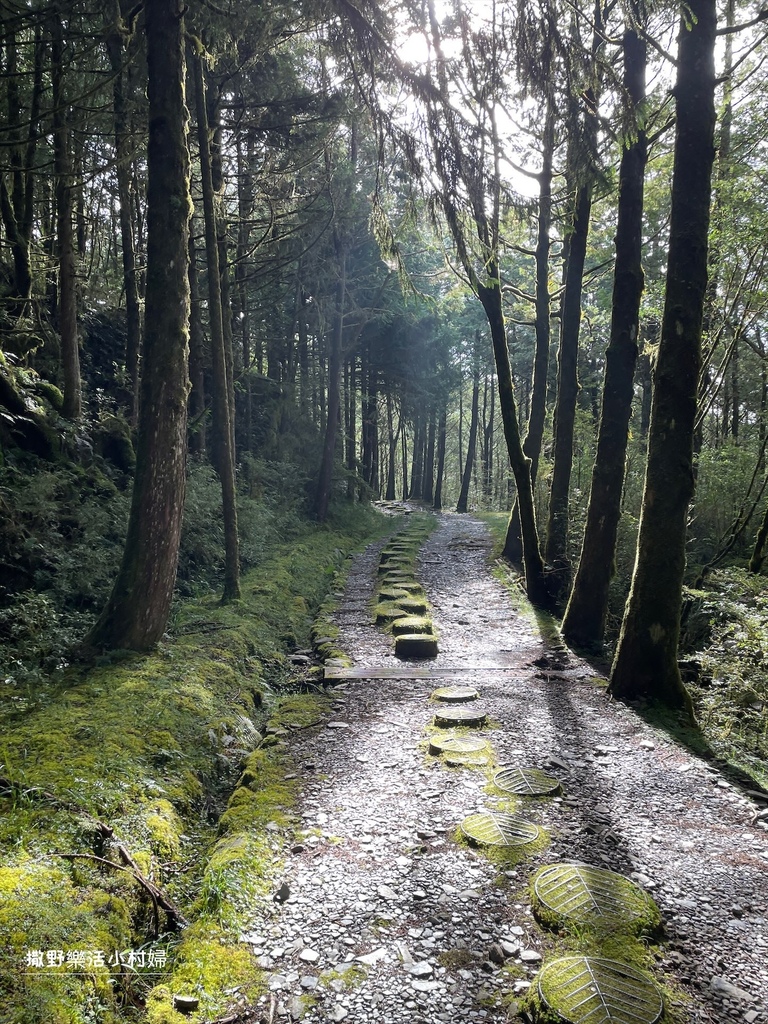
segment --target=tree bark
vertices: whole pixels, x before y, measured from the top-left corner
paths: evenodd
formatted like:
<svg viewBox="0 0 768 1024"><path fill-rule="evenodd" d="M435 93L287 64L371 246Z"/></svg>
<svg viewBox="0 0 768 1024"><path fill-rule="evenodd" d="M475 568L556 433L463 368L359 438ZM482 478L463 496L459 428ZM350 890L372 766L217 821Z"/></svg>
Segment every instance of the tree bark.
<svg viewBox="0 0 768 1024"><path fill-rule="evenodd" d="M212 416L214 464L221 483L225 545L225 564L222 603L226 604L240 597L239 543L237 522L233 411L230 399L231 369L228 369L219 259L220 255L206 95L202 57L194 53L192 57L202 198L203 205L208 293L208 307L212 365Z"/></svg>
<svg viewBox="0 0 768 1024"><path fill-rule="evenodd" d="M191 207L184 80L185 71L183 7L181 0L153 0L145 9L149 110L149 135L147 161L147 254L146 327L136 473L123 561L111 597L85 644L95 648L149 650L161 638L168 620L176 574L185 493L186 433L189 290L187 271L188 225Z"/></svg>
<svg viewBox="0 0 768 1024"><path fill-rule="evenodd" d="M621 506L634 375L638 354L639 309L644 283L641 261L642 242L644 173L647 159L647 141L642 125L638 124L637 133L623 151L620 165L615 258L610 337L606 355L606 366L595 462L593 468L582 552L562 625L563 637L576 646L597 650L602 648ZM631 25L626 27L624 35L624 87L633 109L633 117L638 118L645 93L646 43Z"/></svg>
<svg viewBox="0 0 768 1024"><path fill-rule="evenodd" d="M693 440L701 356L701 328L707 280L707 254L714 147L716 3L712 0L689 0L681 22L676 85L676 128L666 288L661 340L655 370L648 455L635 569L609 685L609 694L623 700L650 698L691 711L690 698L681 680L677 660L688 509L694 491Z"/></svg>
<svg viewBox="0 0 768 1024"><path fill-rule="evenodd" d="M331 333L328 366L328 400L326 425L321 463L315 499L314 510L316 519L322 523L327 518L330 502L340 409L340 394L345 301L346 293L346 272L347 256L345 247L337 230L334 228L334 242L337 260L338 278L336 290L335 311L333 328Z"/></svg>

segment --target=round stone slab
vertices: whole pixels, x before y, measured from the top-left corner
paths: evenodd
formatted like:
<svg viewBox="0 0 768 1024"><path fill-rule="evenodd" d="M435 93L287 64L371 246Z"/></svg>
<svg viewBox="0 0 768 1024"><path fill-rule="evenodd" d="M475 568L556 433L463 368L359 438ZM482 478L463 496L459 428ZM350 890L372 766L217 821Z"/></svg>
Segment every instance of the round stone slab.
<svg viewBox="0 0 768 1024"><path fill-rule="evenodd" d="M467 756L483 754L488 751L488 744L480 737L447 735L441 736L437 735L430 738L429 743L429 752L433 754L449 754L459 756Z"/></svg>
<svg viewBox="0 0 768 1024"><path fill-rule="evenodd" d="M474 687L454 687L446 686L434 690L431 695L434 699L441 702L450 704L470 702L475 700L479 697L479 693Z"/></svg>
<svg viewBox="0 0 768 1024"><path fill-rule="evenodd" d="M537 840L540 833L537 826L518 815L501 812L489 811L470 815L461 822L461 830L467 839L476 844L513 847L525 846Z"/></svg>
<svg viewBox="0 0 768 1024"><path fill-rule="evenodd" d="M395 636L403 634L431 634L433 627L431 619L416 615L406 615L404 611L401 616L394 620L392 624L392 631Z"/></svg>
<svg viewBox="0 0 768 1024"><path fill-rule="evenodd" d="M536 796L553 794L560 789L560 783L558 779L535 768L515 767L507 767L498 772L494 777L494 784L503 791L525 796Z"/></svg>
<svg viewBox="0 0 768 1024"><path fill-rule="evenodd" d="M474 727L486 725L487 713L482 707L476 707L447 707L437 712L434 718L434 725L443 728L448 728L460 726Z"/></svg>
<svg viewBox="0 0 768 1024"><path fill-rule="evenodd" d="M536 898L542 906L560 918L585 923L601 924L613 928L635 924L652 929L660 923L660 914L654 901L646 892L630 880L612 871L583 864L553 864L541 868L533 878L533 888Z"/></svg>
<svg viewBox="0 0 768 1024"><path fill-rule="evenodd" d="M613 960L598 958L575 956L555 960L545 966L538 976L538 990L541 999L549 1008L571 1024L656 1024L663 1011L663 1002L659 990L649 977L629 965Z"/></svg>
<svg viewBox="0 0 768 1024"><path fill-rule="evenodd" d="M399 635L395 639L395 656L407 659L424 659L436 657L438 652L437 638L430 634L419 634L412 633Z"/></svg>

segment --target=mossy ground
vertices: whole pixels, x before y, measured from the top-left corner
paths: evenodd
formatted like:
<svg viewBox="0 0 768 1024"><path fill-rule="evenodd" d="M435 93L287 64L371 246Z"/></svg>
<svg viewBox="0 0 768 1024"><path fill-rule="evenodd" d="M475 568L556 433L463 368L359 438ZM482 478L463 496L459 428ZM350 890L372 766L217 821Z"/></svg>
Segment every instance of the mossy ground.
<svg viewBox="0 0 768 1024"><path fill-rule="evenodd" d="M169 1024L215 1016L238 995L259 991L260 976L249 950L237 942L254 899L268 893L280 861L284 832L292 826L295 791L280 731L312 724L320 712L323 697L279 692L290 671L284 652L309 645L314 614L321 609L349 550L392 526L362 508L339 529L310 527L298 541L277 549L265 564L243 578L243 600L223 608L213 595L178 607L167 638L152 655L118 657L49 681L33 707L20 714L16 705L0 706L3 741L0 745L0 1020L5 1024L109 1024L127 1020ZM77 974L66 956L84 950L113 954L142 947L161 961L153 973L94 965ZM157 915L133 872L102 864L95 857L118 864L117 840L190 923L181 933L161 909ZM50 975L25 963L36 951L61 950L66 962ZM200 1008L191 1018L173 1010L172 996L178 992L199 996ZM265 719L276 731L261 745ZM157 916L161 935L151 939Z"/></svg>

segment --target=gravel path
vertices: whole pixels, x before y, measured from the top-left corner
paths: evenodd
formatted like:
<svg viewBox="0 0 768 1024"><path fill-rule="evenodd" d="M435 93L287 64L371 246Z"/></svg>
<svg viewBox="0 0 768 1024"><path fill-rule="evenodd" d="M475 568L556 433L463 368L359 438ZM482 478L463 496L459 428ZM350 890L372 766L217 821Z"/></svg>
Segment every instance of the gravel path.
<svg viewBox="0 0 768 1024"><path fill-rule="evenodd" d="M432 669L466 666L466 673L441 680L412 678L355 679L338 686L332 717L322 725L293 735L288 740L302 783L302 833L286 866L287 901L268 904L248 937L270 977L270 995L262 998L263 1020L302 1019L310 1024L347 1020L349 1024L508 1021L509 1001L527 990L553 940L532 918L525 886L539 864L575 859L622 872L652 891L663 912L667 937L658 966L658 978L675 983L688 999L677 1009L683 1022L768 1024L768 825L754 819L759 808L708 765L644 723L627 707L607 703L588 666L571 656L548 651L531 620L515 612L510 596L492 576L487 561L490 545L484 526L470 517L446 514L423 549L418 572L433 607L441 652ZM496 727L485 730L499 761L548 767L563 779L564 797L538 801L523 813L550 831L549 845L501 877L489 858L457 843L452 836L462 817L489 804L482 771L447 768L424 752L423 740L436 706L426 700L434 687L447 682L476 685ZM369 600L380 545L356 559L337 618L343 645L358 666L396 667L391 638L370 624ZM518 976L501 972L499 949Z"/></svg>

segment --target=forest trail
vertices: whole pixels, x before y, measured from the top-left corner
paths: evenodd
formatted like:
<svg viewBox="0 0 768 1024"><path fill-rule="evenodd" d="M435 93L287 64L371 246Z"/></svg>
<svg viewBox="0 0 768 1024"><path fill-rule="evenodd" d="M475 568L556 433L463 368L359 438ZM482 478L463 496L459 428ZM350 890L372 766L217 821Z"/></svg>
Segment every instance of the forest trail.
<svg viewBox="0 0 768 1024"><path fill-rule="evenodd" d="M351 1024L455 1021L496 1023L509 1019L509 1000L524 994L556 942L532 916L527 886L531 873L542 864L575 860L621 872L651 891L662 911L666 936L654 974L688 998L676 1006L681 1022L767 1024L768 1015L768 830L754 819L759 808L708 765L620 705L608 704L588 665L544 645L531 618L515 610L512 598L492 576L486 527L470 517L445 514L421 552L417 575L427 591L440 641L440 655L429 665L434 676L447 667L465 670L443 678L408 678L417 665L394 658L392 638L371 624L370 601L380 546L375 544L355 560L337 616L341 644L358 667L400 671L399 678L350 678L335 689L331 717L316 727L292 733L287 740L301 783L301 832L289 855L278 900L262 905L247 937L268 974L270 994L260 999L258 1021L301 1018L309 1024L346 1020ZM482 731L500 762L542 767L562 778L563 797L535 800L520 811L549 832L549 844L507 870L501 886L497 863L453 838L463 817L493 803L482 770L448 767L426 752L424 742L437 706L427 698L437 685L475 685L493 724ZM500 949L511 972L498 965Z"/></svg>

